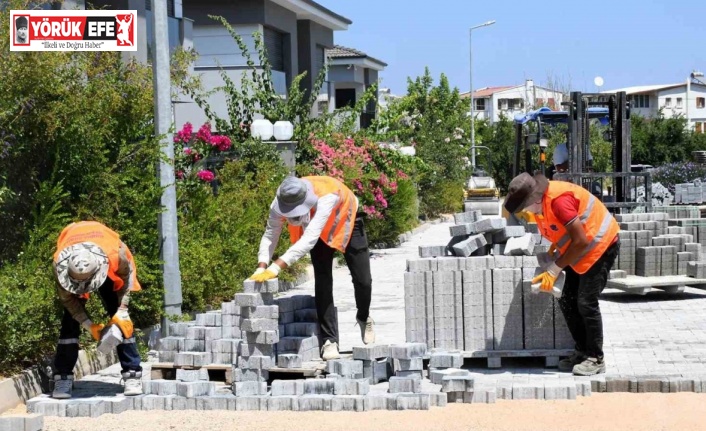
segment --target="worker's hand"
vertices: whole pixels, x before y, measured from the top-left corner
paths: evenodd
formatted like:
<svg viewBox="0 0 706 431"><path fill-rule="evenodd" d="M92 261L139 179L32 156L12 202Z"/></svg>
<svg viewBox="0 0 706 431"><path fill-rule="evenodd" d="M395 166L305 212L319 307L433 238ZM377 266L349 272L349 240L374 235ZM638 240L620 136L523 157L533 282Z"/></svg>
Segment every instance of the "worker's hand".
<svg viewBox="0 0 706 431"><path fill-rule="evenodd" d="M276 263L272 263L267 269L262 272L258 274L257 271L254 275L250 277L250 281L251 280L258 282L264 282L271 279L277 278L281 269Z"/></svg>
<svg viewBox="0 0 706 431"><path fill-rule="evenodd" d="M257 268L250 278L252 281L253 277L254 277L265 272L267 270L264 268Z"/></svg>
<svg viewBox="0 0 706 431"><path fill-rule="evenodd" d="M111 319L109 323L118 326L122 333L125 338L132 338L134 331L134 327L129 315L127 308L119 308L115 315Z"/></svg>
<svg viewBox="0 0 706 431"><path fill-rule="evenodd" d="M540 290L547 292L552 292L555 282L559 275L561 271L560 267L554 263L551 263L545 272L532 279L532 284L539 284Z"/></svg>
<svg viewBox="0 0 706 431"><path fill-rule="evenodd" d="M85 329L89 331L89 332L96 341L100 341L101 337L101 332L106 326L102 324L95 324L89 319L88 319L81 323Z"/></svg>
<svg viewBox="0 0 706 431"><path fill-rule="evenodd" d="M531 223L535 220L533 220L533 215L529 212L525 210L523 210L515 214L520 220L524 220L527 223Z"/></svg>

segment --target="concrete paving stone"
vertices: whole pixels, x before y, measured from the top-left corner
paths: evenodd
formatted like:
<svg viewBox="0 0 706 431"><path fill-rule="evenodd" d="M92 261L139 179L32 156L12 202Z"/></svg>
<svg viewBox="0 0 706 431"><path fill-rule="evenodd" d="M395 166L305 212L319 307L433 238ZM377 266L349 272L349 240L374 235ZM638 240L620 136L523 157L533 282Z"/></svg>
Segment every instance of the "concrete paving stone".
<svg viewBox="0 0 706 431"><path fill-rule="evenodd" d="M397 395L396 400L396 404L397 410L429 410L431 404L429 394L413 394L401 393Z"/></svg>
<svg viewBox="0 0 706 431"><path fill-rule="evenodd" d="M233 395L240 397L245 396L245 397L252 396L261 396L267 394L267 381L237 381L232 384Z"/></svg>
<svg viewBox="0 0 706 431"><path fill-rule="evenodd" d="M264 399L266 406L267 411L291 411L298 408L298 398L295 396L272 396Z"/></svg>
<svg viewBox="0 0 706 431"><path fill-rule="evenodd" d="M536 243L533 234L525 234L524 236L518 237L509 238L506 243L504 251L504 255L509 256L529 256L533 254L535 243Z"/></svg>
<svg viewBox="0 0 706 431"><path fill-rule="evenodd" d="M331 411L332 407L332 403L333 395L304 395L299 397L298 398L298 411Z"/></svg>
<svg viewBox="0 0 706 431"><path fill-rule="evenodd" d="M576 399L577 395L577 389L576 382L572 379L552 380L548 379L544 381L544 399L549 400L567 400Z"/></svg>
<svg viewBox="0 0 706 431"><path fill-rule="evenodd" d="M288 368L286 369L295 368L302 368L302 356L297 354L279 354L277 360L277 366L281 368Z"/></svg>
<svg viewBox="0 0 706 431"><path fill-rule="evenodd" d="M364 411L389 410L396 410L397 394L377 394L375 395L369 395L364 397Z"/></svg>
<svg viewBox="0 0 706 431"><path fill-rule="evenodd" d="M459 266L462 261L461 258L455 257L445 257L436 259L437 267L437 272L450 272L459 270L460 268Z"/></svg>
<svg viewBox="0 0 706 431"><path fill-rule="evenodd" d="M513 399L544 399L544 386L539 384L525 383L513 383Z"/></svg>
<svg viewBox="0 0 706 431"><path fill-rule="evenodd" d="M235 365L232 370L232 377L234 382L260 382L267 381L269 377L269 371L258 368L251 369L235 367Z"/></svg>
<svg viewBox="0 0 706 431"><path fill-rule="evenodd" d="M433 369L429 368L429 379L432 383L436 384L441 385L444 377L449 376L468 376L470 371L456 368L440 369Z"/></svg>
<svg viewBox="0 0 706 431"><path fill-rule="evenodd" d="M418 357L411 359L392 359L392 364L393 372L402 371L419 371L423 370L423 361L422 357Z"/></svg>
<svg viewBox="0 0 706 431"><path fill-rule="evenodd" d="M279 290L279 286L278 279L273 279L265 282L256 282L252 280L245 280L243 284L243 293L277 293Z"/></svg>
<svg viewBox="0 0 706 431"><path fill-rule="evenodd" d="M205 397L200 397L196 398L196 410L204 411L213 410L235 410L236 397L231 394L229 395L217 395Z"/></svg>
<svg viewBox="0 0 706 431"><path fill-rule="evenodd" d="M388 393L421 393L421 378L410 378L394 377L390 377L389 384Z"/></svg>
<svg viewBox="0 0 706 431"><path fill-rule="evenodd" d="M319 332L319 327L318 323L312 322L296 322L285 325L285 331L284 335L288 337L294 336L299 337L309 337L317 335Z"/></svg>
<svg viewBox="0 0 706 431"><path fill-rule="evenodd" d="M502 218L486 218L473 223L472 229L476 232L471 233L477 233L494 232L502 229L506 227L506 219Z"/></svg>
<svg viewBox="0 0 706 431"><path fill-rule="evenodd" d="M241 307L241 317L248 319L271 319L278 320L280 316L279 306L275 305L261 305L263 306L249 307Z"/></svg>
<svg viewBox="0 0 706 431"><path fill-rule="evenodd" d="M205 333L206 327L202 326L189 326L186 330L186 340L205 340Z"/></svg>
<svg viewBox="0 0 706 431"><path fill-rule="evenodd" d="M354 346L352 350L352 355L353 359L360 360L366 360L370 361L381 358L385 358L390 356L390 350L388 345L366 345L364 346Z"/></svg>
<svg viewBox="0 0 706 431"><path fill-rule="evenodd" d="M370 383L368 379L349 379L343 377L335 379L334 390L334 395L367 395L370 390Z"/></svg>
<svg viewBox="0 0 706 431"><path fill-rule="evenodd" d="M429 368L460 368L463 364L463 358L461 352L437 352L431 354L429 362Z"/></svg>
<svg viewBox="0 0 706 431"><path fill-rule="evenodd" d="M226 301L228 302L223 302L221 305L221 312L223 316L230 315L234 315L236 314L236 310L239 310L239 307L236 307L235 303L232 301Z"/></svg>
<svg viewBox="0 0 706 431"><path fill-rule="evenodd" d="M433 407L445 407L447 406L448 400L447 393L435 392L428 394L430 399L430 406Z"/></svg>
<svg viewBox="0 0 706 431"><path fill-rule="evenodd" d="M240 344L240 355L245 357L256 356L268 356L273 357L275 352L274 345L257 343L246 343L244 342Z"/></svg>
<svg viewBox="0 0 706 431"><path fill-rule="evenodd" d="M242 343L242 339L222 339L218 340L214 340L211 345L211 351L214 353L237 353L239 348L240 343Z"/></svg>
<svg viewBox="0 0 706 431"><path fill-rule="evenodd" d="M235 403L236 408L234 409L237 411L266 411L268 406L267 402L269 397L255 396L249 396L247 397L237 397Z"/></svg>
<svg viewBox="0 0 706 431"><path fill-rule="evenodd" d="M236 293L234 296L234 302L237 307L255 307L265 305L271 305L273 301L272 294L251 293Z"/></svg>
<svg viewBox="0 0 706 431"><path fill-rule="evenodd" d="M311 309L305 309L297 310L293 312L294 322L318 322L317 312L315 308Z"/></svg>
<svg viewBox="0 0 706 431"><path fill-rule="evenodd" d="M605 375L597 375L593 376L590 376L591 385L591 389L592 393L602 393L607 392L607 388L606 377Z"/></svg>
<svg viewBox="0 0 706 431"><path fill-rule="evenodd" d="M473 390L474 387L475 377L468 375L447 375L442 377L441 386L441 392L463 392Z"/></svg>
<svg viewBox="0 0 706 431"><path fill-rule="evenodd" d="M453 215L454 223L458 225L461 224L472 223L479 220L481 216L480 216L479 212L475 211L468 211L470 212L457 213Z"/></svg>
<svg viewBox="0 0 706 431"><path fill-rule="evenodd" d="M451 237L465 236L470 235L476 233L474 229L474 223L467 223L465 224L457 225L449 227L449 232Z"/></svg>
<svg viewBox="0 0 706 431"><path fill-rule="evenodd" d="M422 357L426 354L427 348L426 344L422 343L406 343L402 344L394 344L389 346L390 356L393 359L411 359L419 357Z"/></svg>
<svg viewBox="0 0 706 431"><path fill-rule="evenodd" d="M159 349L167 351L171 350L172 351L178 352L182 350L184 345L185 337L180 337L170 336L168 337L164 337L160 339L159 344Z"/></svg>
<svg viewBox="0 0 706 431"><path fill-rule="evenodd" d="M335 391L335 380L331 379L305 379L304 382L304 394L307 395L334 395Z"/></svg>
<svg viewBox="0 0 706 431"><path fill-rule="evenodd" d="M204 339L185 339L183 346L179 353L186 352L204 352L206 348L205 341Z"/></svg>
<svg viewBox="0 0 706 431"><path fill-rule="evenodd" d="M426 246L419 246L419 257L424 258L428 258L444 256L447 254L447 247L444 245Z"/></svg>
<svg viewBox="0 0 706 431"><path fill-rule="evenodd" d="M464 401L464 393L466 392L448 392L447 394L446 392L447 398L447 403L463 403Z"/></svg>
<svg viewBox="0 0 706 431"><path fill-rule="evenodd" d="M492 235L492 242L495 244L502 243L506 242L509 238L515 237L519 237L525 235L525 230L524 226L520 225L518 226L507 226Z"/></svg>
<svg viewBox="0 0 706 431"><path fill-rule="evenodd" d="M161 379L157 380L146 380L142 381L143 391L144 394L163 395L175 395L177 392L177 380L164 380Z"/></svg>
<svg viewBox="0 0 706 431"><path fill-rule="evenodd" d="M473 403L488 404L495 403L497 398L497 393L496 388L492 387L487 388L481 388L470 391L463 392L463 403Z"/></svg>
<svg viewBox="0 0 706 431"><path fill-rule="evenodd" d="M276 331L278 328L278 319L254 319L246 318L241 321L240 325L241 331L251 332L272 331ZM309 333L304 335L310 335Z"/></svg>
<svg viewBox="0 0 706 431"><path fill-rule="evenodd" d="M266 330L264 331L254 332L250 332L246 333L246 337L245 341L248 343L257 344L275 344L279 342L279 330Z"/></svg>
<svg viewBox="0 0 706 431"><path fill-rule="evenodd" d="M296 380L274 380L271 385L271 390L272 396L298 396L304 394L304 379L298 379Z"/></svg>
<svg viewBox="0 0 706 431"><path fill-rule="evenodd" d="M350 378L363 378L363 362L358 360L338 359L336 360L331 360L327 361L326 366L327 373L337 374L343 377Z"/></svg>
<svg viewBox="0 0 706 431"><path fill-rule="evenodd" d="M211 382L200 381L196 382L177 382L177 395L183 397L189 398L193 398L199 396L208 396L212 395L215 391L215 383Z"/></svg>
<svg viewBox="0 0 706 431"><path fill-rule="evenodd" d="M576 389L577 396L582 396L586 397L591 395L591 383L589 379L585 377L579 376L575 376L574 381Z"/></svg>
<svg viewBox="0 0 706 431"><path fill-rule="evenodd" d="M397 377L414 377L423 378L423 370L413 371L409 370L411 371L397 371L393 374Z"/></svg>
<svg viewBox="0 0 706 431"><path fill-rule="evenodd" d="M174 396L171 401L171 410L176 411L193 410L197 410L196 398L189 398L178 396Z"/></svg>
<svg viewBox="0 0 706 431"><path fill-rule="evenodd" d="M364 396L346 395L344 396L336 396L331 399L331 411L352 411L361 412L365 410L365 403Z"/></svg>

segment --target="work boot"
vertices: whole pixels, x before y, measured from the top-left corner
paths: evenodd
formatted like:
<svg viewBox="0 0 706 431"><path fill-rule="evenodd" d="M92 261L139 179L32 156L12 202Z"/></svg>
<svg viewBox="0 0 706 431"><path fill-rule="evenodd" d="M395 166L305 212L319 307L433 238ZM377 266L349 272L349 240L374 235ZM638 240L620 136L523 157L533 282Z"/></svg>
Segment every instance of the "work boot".
<svg viewBox="0 0 706 431"><path fill-rule="evenodd" d="M334 342L333 343L327 339L322 348L322 359L326 361L340 358L339 350L338 348L338 344Z"/></svg>
<svg viewBox="0 0 706 431"><path fill-rule="evenodd" d="M68 399L72 397L72 392L74 379L74 375L54 375L54 389L52 393L52 398L59 399Z"/></svg>
<svg viewBox="0 0 706 431"><path fill-rule="evenodd" d="M598 374L605 373L605 362L601 359L594 358L588 357L581 363L574 366L573 371L573 375L584 376L590 376Z"/></svg>
<svg viewBox="0 0 706 431"><path fill-rule="evenodd" d="M375 343L374 320L369 316L365 321L357 320L357 323L360 328L361 333L361 337L365 345Z"/></svg>
<svg viewBox="0 0 706 431"><path fill-rule="evenodd" d="M128 371L122 373L122 377L124 384L124 396L134 396L143 394L142 383L141 379L142 375L142 371Z"/></svg>
<svg viewBox="0 0 706 431"><path fill-rule="evenodd" d="M558 364L558 370L565 372L572 372L575 365L581 364L586 358L586 355L582 352L575 350L571 356L567 358L562 359Z"/></svg>

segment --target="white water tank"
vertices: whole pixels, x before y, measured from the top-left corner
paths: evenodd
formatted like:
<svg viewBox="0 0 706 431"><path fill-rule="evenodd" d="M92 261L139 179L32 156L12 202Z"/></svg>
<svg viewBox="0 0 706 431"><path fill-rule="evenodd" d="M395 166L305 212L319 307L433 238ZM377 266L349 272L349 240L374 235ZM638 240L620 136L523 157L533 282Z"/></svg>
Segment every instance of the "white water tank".
<svg viewBox="0 0 706 431"><path fill-rule="evenodd" d="M274 133L274 126L269 120L265 119L258 119L254 120L251 126L251 136L254 138L258 138L264 141L270 140Z"/></svg>

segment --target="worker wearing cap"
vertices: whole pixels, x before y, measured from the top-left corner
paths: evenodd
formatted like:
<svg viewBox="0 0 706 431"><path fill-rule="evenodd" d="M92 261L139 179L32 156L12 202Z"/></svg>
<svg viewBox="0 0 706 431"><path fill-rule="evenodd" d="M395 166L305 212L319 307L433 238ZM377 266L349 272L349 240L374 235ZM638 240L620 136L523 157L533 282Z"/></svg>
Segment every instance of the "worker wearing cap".
<svg viewBox="0 0 706 431"><path fill-rule="evenodd" d="M128 311L130 292L140 290L134 259L130 251L120 239L118 234L101 223L90 221L85 221L71 224L61 231L53 259L58 295L64 307L64 312L54 365L54 386L53 397L63 399L72 397L73 369L78 359L80 329L85 328L95 340L100 340L105 325L93 322L86 313L85 305L90 293L97 292L101 298L106 311L111 318L109 325L117 325L125 339L116 349L122 368L125 395L137 395L142 394L140 357L133 336L133 326Z"/></svg>
<svg viewBox="0 0 706 431"><path fill-rule="evenodd" d="M311 176L300 178L289 176L281 184L271 205L266 229L260 243L258 268L250 279L257 281L263 281L277 277L280 271L310 252L315 278L315 300L322 341L322 359L327 360L339 358L338 337L333 297L333 278L332 269L334 254L338 250L343 254L352 277L357 311L356 319L361 331L361 336L365 344L375 343L375 337L372 320L369 315L372 285L369 251L362 214L358 214L358 201L352 191L338 180L327 176ZM292 245L282 256L268 266L285 222L287 223Z"/></svg>
<svg viewBox="0 0 706 431"><path fill-rule="evenodd" d="M523 218L528 213L533 214L541 234L552 242L552 261L543 273L533 279L531 283L539 283L542 290L551 292L554 284L561 271L565 271L566 277L562 295L559 304L575 343L574 355L559 362L560 370L586 376L605 372L602 320L598 298L607 283L608 275L619 251L618 224L602 202L582 187L563 181L550 181L540 174L532 176L524 172L511 181L504 206L509 213L519 213Z"/></svg>

